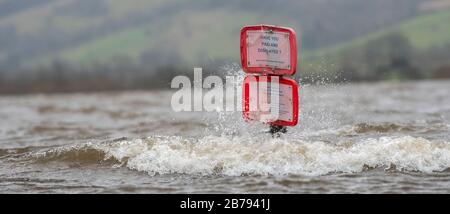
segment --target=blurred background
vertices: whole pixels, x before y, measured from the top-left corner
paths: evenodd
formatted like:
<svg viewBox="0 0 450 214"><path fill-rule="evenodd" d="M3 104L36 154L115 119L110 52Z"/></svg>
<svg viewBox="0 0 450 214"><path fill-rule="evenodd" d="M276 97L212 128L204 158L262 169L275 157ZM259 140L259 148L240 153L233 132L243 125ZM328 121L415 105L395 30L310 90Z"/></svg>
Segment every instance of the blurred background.
<svg viewBox="0 0 450 214"><path fill-rule="evenodd" d="M203 67L207 73L226 74L219 68L239 63L239 32L242 26L262 23L292 27L297 31L300 46L297 78L304 82L324 82L435 79L450 78L450 0L290 0L275 2L270 0L224 1L200 0L134 0L130 1L116 0L0 0L0 93L32 93L169 88L171 79L178 74L192 75L194 67Z"/></svg>
<svg viewBox="0 0 450 214"><path fill-rule="evenodd" d="M223 0L0 0L0 193L450 193L450 80L440 80L450 78L450 0ZM293 78L300 83L299 125L289 128L287 133L275 139L269 134L267 124L245 123L240 111L223 112L175 112L171 107L172 90L168 90L173 77L182 74L192 78L194 67L203 67L203 77L212 74L245 76L240 69L240 30L244 25L268 24L290 27L296 29L299 48L297 73Z"/></svg>

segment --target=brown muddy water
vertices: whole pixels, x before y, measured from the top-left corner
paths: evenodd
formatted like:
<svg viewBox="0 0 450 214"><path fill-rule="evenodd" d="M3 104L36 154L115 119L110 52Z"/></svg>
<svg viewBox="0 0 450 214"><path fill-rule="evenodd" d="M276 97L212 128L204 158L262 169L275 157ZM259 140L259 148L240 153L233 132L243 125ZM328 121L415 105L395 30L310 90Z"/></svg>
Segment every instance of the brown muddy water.
<svg viewBox="0 0 450 214"><path fill-rule="evenodd" d="M174 113L170 107L171 91L146 91L82 94L7 96L0 96L0 193L7 193L450 193L450 81L424 81L420 82L397 83L351 84L300 87L300 121L297 127L289 129L287 134L275 139L265 132L268 128L262 125L244 123L240 112L218 113Z"/></svg>

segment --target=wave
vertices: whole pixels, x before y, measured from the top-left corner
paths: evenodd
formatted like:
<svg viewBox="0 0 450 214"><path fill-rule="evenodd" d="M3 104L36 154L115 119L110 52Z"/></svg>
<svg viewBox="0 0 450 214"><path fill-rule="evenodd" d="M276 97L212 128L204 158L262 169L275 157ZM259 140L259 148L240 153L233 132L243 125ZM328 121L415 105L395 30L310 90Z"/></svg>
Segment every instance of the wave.
<svg viewBox="0 0 450 214"><path fill-rule="evenodd" d="M310 141L266 138L260 139L250 137L208 136L199 139L170 136L154 136L144 139L121 139L100 143L88 143L76 145L59 147L41 151L28 153L27 157L37 163L61 162L76 163L82 166L88 164L97 164L126 167L130 169L145 172L151 175L179 173L184 174L217 175L239 176L246 175L281 175L290 174L315 176L333 173L357 173L376 168L403 171L415 171L428 173L444 171L450 167L450 143L443 141L432 141L422 138L408 136L402 137L385 137L366 139L355 142L350 141L334 142Z"/></svg>
<svg viewBox="0 0 450 214"><path fill-rule="evenodd" d="M404 133L411 132L417 132L424 133L434 131L443 131L448 129L448 125L443 123L427 124L407 124L385 123L359 123L354 125L345 127L339 130L339 134L355 134L378 133L385 133L400 132Z"/></svg>
<svg viewBox="0 0 450 214"><path fill-rule="evenodd" d="M408 132L414 131L418 128L417 127L410 125L401 125L392 123L374 124L364 123L361 123L357 124L352 127L352 131L353 131L357 133L367 133L372 132L383 133L399 131Z"/></svg>
<svg viewBox="0 0 450 214"><path fill-rule="evenodd" d="M333 128L317 130L309 130L305 132L299 133L295 133L300 136L309 137L315 137L330 136L334 138L337 136L340 137L359 136L367 138L367 136L371 135L375 136L376 135L388 135L392 136L395 135L422 134L437 133L448 132L450 126L444 123L438 122L431 124L411 124L389 123L359 123L352 125L348 125L342 126L338 128Z"/></svg>

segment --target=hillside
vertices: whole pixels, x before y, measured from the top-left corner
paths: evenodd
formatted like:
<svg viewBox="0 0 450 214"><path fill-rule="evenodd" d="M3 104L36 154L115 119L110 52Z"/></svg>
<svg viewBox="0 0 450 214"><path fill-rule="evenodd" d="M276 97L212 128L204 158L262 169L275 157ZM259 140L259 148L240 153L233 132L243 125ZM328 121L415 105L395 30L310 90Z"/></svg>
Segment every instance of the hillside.
<svg viewBox="0 0 450 214"><path fill-rule="evenodd" d="M316 1L306 0L288 0L275 4L269 0L230 1L190 0L177 1L173 0L134 0L130 1L112 0L1 0L0 5L0 62L3 69L26 65L32 68L38 65L48 65L56 60L78 65L101 64L115 62L119 59L123 62L156 66L177 63L187 63L191 64L217 60L230 59L235 60L238 56L238 31L244 25L266 23L294 27L302 36L302 46L306 51L337 44L395 24L417 15L419 4L424 0L380 0L376 1L344 0L339 1L329 0Z"/></svg>
<svg viewBox="0 0 450 214"><path fill-rule="evenodd" d="M303 65L302 70L308 75L312 75L315 73L320 73L326 70L333 73L330 76L350 70L353 70L354 74L367 75L372 72L377 73L366 66L376 66L381 63L379 60L389 54L396 54L408 61L409 65L414 67L427 73L427 77L434 70L447 66L450 62L447 60L450 55L450 30L449 26L450 18L450 9L447 9L422 15L402 22L394 26L375 32L366 35L348 42L344 42L333 46L305 53L302 57Z"/></svg>

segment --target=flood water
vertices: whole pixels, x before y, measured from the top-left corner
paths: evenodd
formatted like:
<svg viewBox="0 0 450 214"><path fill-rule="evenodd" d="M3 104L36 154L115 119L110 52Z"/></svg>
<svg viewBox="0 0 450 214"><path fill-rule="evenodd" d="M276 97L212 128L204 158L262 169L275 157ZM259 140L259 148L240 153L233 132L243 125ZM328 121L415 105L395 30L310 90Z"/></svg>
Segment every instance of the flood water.
<svg viewBox="0 0 450 214"><path fill-rule="evenodd" d="M169 104L173 91L144 91L77 94L0 96L0 193L7 193L450 193L450 81L422 81L401 83L393 82L349 84L315 86L300 86L300 114L299 125L294 128L289 128L287 133L275 139L266 133L267 127L260 124L249 124L244 122L240 112L214 113L190 112L174 113Z"/></svg>

